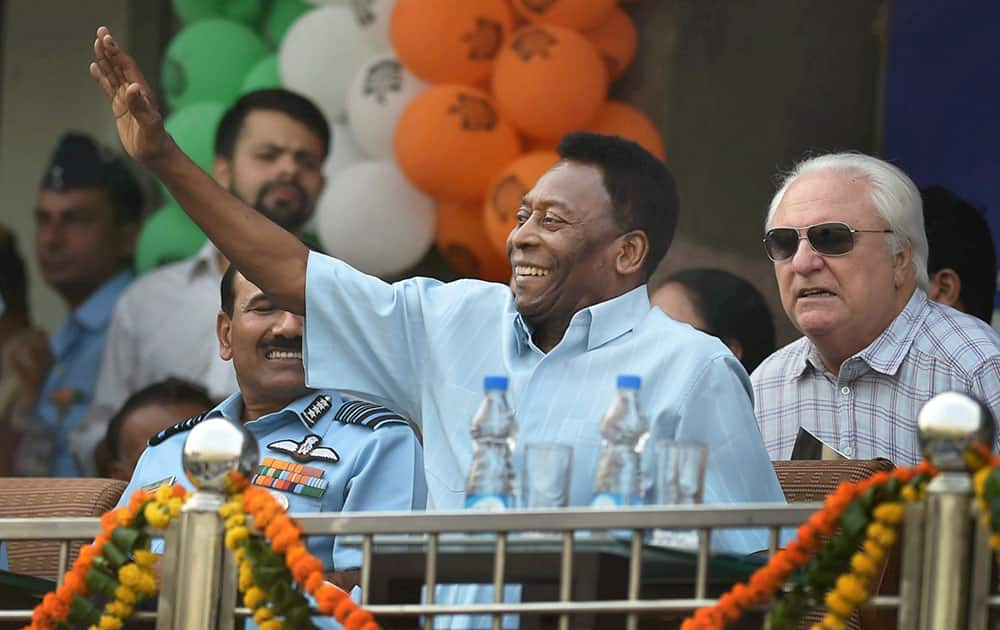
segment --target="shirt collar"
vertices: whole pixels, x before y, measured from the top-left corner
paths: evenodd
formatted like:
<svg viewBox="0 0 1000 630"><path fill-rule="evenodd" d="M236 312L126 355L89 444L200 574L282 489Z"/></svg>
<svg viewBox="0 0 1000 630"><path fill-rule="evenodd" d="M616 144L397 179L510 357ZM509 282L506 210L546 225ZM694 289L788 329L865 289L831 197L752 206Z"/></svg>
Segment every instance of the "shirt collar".
<svg viewBox="0 0 1000 630"><path fill-rule="evenodd" d="M191 259L190 276L198 275L207 271L211 271L221 277L225 270L220 268L218 260L218 251L214 245L210 240L207 240L198 251Z"/></svg>
<svg viewBox="0 0 1000 630"><path fill-rule="evenodd" d="M895 374L909 350L928 311L928 297L922 289L916 288L903 310L872 343L858 354L872 369L887 375Z"/></svg>
<svg viewBox="0 0 1000 630"><path fill-rule="evenodd" d="M575 313L569 326L588 326L587 350L592 350L632 330L649 312L651 307L648 298L646 285L644 284L619 296L585 308ZM531 339L532 331L517 311L515 302L511 298L508 307L519 350L523 351L533 346Z"/></svg>
<svg viewBox="0 0 1000 630"><path fill-rule="evenodd" d="M330 390L310 390L307 394L287 405L281 410L264 415L252 422L265 422L282 417L287 414L294 414L308 431L323 434L343 401L338 394ZM243 403L242 394L237 391L220 403L208 413L208 417L223 417L234 422L242 422ZM329 404L324 401L324 397L328 399Z"/></svg>
<svg viewBox="0 0 1000 630"><path fill-rule="evenodd" d="M66 352L81 333L99 331L105 329L109 321L118 298L134 277L130 270L123 270L107 280L101 285L63 321L51 340L51 348L54 355L59 358Z"/></svg>
<svg viewBox="0 0 1000 630"><path fill-rule="evenodd" d="M926 316L929 298L922 289L916 288L904 308L881 334L868 346L854 356L860 358L872 369L889 376L894 375L908 352L923 321ZM826 370L817 349L807 338L804 343L793 351L797 356L791 358L791 366L800 365L801 369L793 370L789 376L789 380L795 380L801 377L810 369L817 371Z"/></svg>

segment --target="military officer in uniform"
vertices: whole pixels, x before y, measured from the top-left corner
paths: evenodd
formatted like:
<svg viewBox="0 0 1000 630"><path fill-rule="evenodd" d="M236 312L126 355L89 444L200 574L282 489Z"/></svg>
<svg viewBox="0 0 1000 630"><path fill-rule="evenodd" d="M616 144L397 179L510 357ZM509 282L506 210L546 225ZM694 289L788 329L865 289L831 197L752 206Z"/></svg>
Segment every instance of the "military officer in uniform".
<svg viewBox="0 0 1000 630"><path fill-rule="evenodd" d="M221 310L216 321L221 357L233 362L240 390L209 411L176 424L152 437L120 502L126 503L134 490L179 482L191 487L183 473L181 452L188 430L204 419L219 416L241 423L258 439L262 461L251 483L270 489L291 513L423 509L427 499L422 448L408 421L391 410L365 401L345 398L332 390L311 390L305 386L302 352L303 317L275 308L269 298L231 266L221 281ZM361 557L359 550L342 548L331 537L314 537L307 542L310 552L321 559L338 584L348 588L354 584Z"/></svg>

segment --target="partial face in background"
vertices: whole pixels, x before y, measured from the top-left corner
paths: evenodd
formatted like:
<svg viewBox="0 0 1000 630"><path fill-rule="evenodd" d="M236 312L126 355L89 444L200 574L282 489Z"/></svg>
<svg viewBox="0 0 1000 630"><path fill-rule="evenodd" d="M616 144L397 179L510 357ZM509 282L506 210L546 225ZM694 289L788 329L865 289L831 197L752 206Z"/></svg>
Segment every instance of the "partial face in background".
<svg viewBox="0 0 1000 630"><path fill-rule="evenodd" d="M179 402L175 403L154 403L136 408L123 419L119 436L119 445L120 459L112 463L112 477L126 482L130 480L140 457L144 451L150 438L159 432L187 418L197 415L205 410L201 404L192 402Z"/></svg>
<svg viewBox="0 0 1000 630"><path fill-rule="evenodd" d="M220 356L225 360L232 360L241 391L246 399L258 401L272 401L282 406L306 393L302 353L303 317L278 309L264 293L239 273L234 279L234 310L232 318L220 311L217 330L220 346Z"/></svg>
<svg viewBox="0 0 1000 630"><path fill-rule="evenodd" d="M518 223L507 239L508 253L514 273L512 281L517 309L527 323L535 325L551 320L569 320L578 310L620 295L621 278L616 268L616 239L623 233L614 220L610 197L604 186L601 169L590 165L566 161L558 164L543 175L525 197L517 213Z"/></svg>
<svg viewBox="0 0 1000 630"><path fill-rule="evenodd" d="M678 282L667 282L657 289L650 300L652 305L658 307L671 318L682 323L687 323L699 330L708 332L708 326L688 290Z"/></svg>
<svg viewBox="0 0 1000 630"><path fill-rule="evenodd" d="M36 255L43 279L73 305L82 301L95 289L125 266L132 255L139 227L137 222L118 223L110 195L106 190L95 188L82 188L63 191L41 189L34 214Z"/></svg>
<svg viewBox="0 0 1000 630"><path fill-rule="evenodd" d="M303 124L281 112L270 110L254 110L247 115L235 142L232 160L217 157L214 167L214 175L221 185L279 225L291 231L299 230L313 214L317 200L325 184L322 168L324 156L321 140Z"/></svg>
<svg viewBox="0 0 1000 630"><path fill-rule="evenodd" d="M909 246L896 255L892 253L885 233L854 233L854 248L841 256L824 256L814 251L806 239L800 240L794 257L773 263L784 310L796 327L816 343L823 343L839 348L848 356L866 347L888 326L899 311L899 294L914 282L910 268L911 252ZM819 171L801 176L788 188L775 212L771 227L788 227L801 228L825 222L842 222L861 230L883 230L889 228L873 204L869 181L854 173L839 171Z"/></svg>

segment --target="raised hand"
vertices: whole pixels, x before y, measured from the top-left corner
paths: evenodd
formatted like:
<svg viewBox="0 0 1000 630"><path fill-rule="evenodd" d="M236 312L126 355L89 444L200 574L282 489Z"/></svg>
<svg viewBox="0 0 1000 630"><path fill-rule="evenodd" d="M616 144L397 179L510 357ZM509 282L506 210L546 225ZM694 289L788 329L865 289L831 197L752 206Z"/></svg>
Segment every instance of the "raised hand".
<svg viewBox="0 0 1000 630"><path fill-rule="evenodd" d="M90 74L98 83L110 101L120 139L127 153L138 161L147 162L163 156L173 141L164 129L163 120L154 96L141 71L133 58L120 48L107 27L101 26L97 31L94 46L95 61L90 64Z"/></svg>

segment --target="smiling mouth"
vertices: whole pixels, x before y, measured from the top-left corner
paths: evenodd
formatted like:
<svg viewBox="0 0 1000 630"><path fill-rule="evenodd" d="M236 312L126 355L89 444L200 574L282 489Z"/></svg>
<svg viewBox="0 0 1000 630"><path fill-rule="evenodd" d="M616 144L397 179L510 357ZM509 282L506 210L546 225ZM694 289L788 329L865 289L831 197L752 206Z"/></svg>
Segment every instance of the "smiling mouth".
<svg viewBox="0 0 1000 630"><path fill-rule="evenodd" d="M269 360L286 359L293 359L302 360L302 351L271 350L266 353L265 358Z"/></svg>
<svg viewBox="0 0 1000 630"><path fill-rule="evenodd" d="M531 266L525 266L519 265L514 268L516 275L521 276L528 276L543 277L549 275L549 270Z"/></svg>

